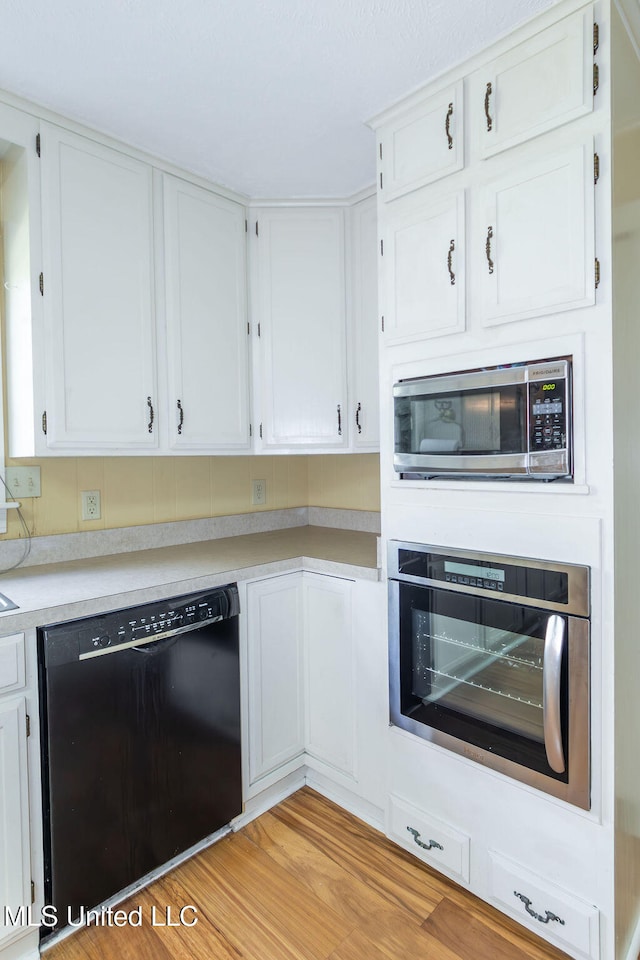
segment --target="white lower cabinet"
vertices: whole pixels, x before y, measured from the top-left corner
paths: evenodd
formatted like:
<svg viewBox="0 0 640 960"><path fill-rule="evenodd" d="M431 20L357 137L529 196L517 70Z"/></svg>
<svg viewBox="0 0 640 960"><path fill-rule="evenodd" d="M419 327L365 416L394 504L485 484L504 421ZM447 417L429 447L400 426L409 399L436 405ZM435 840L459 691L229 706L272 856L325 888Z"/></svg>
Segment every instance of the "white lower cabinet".
<svg viewBox="0 0 640 960"><path fill-rule="evenodd" d="M31 904L30 879L29 809L26 765L27 751L26 704L24 697L0 700L0 903L4 907L0 919L0 948L23 928L10 923L8 909L15 918L19 907Z"/></svg>
<svg viewBox="0 0 640 960"><path fill-rule="evenodd" d="M352 623L352 600L353 582L332 577L305 573L303 577L303 592L305 639L305 747L309 756L355 779L356 775L355 681L354 646Z"/></svg>
<svg viewBox="0 0 640 960"><path fill-rule="evenodd" d="M297 573L252 583L247 588L248 654L248 673L249 782L253 784L302 754L304 750L302 646L303 638L301 587L301 574Z"/></svg>
<svg viewBox="0 0 640 960"><path fill-rule="evenodd" d="M304 764L323 781L332 782L380 811L382 821L384 786L382 745L387 727L386 681L386 631L384 627L384 585L380 582L355 581L322 574L299 572L248 583L246 605L247 665L246 727L248 732L247 799L255 796Z"/></svg>
<svg viewBox="0 0 640 960"><path fill-rule="evenodd" d="M425 862L444 872L455 880L467 884L469 880L469 852L470 840L468 836L451 826L425 813L403 799L392 795L389 802L387 822L387 836Z"/></svg>
<svg viewBox="0 0 640 960"><path fill-rule="evenodd" d="M599 956L599 910L594 906L586 903L546 879L535 875L522 866L491 850L489 854L490 869L489 886L489 897L497 906L534 931L572 954L595 959Z"/></svg>

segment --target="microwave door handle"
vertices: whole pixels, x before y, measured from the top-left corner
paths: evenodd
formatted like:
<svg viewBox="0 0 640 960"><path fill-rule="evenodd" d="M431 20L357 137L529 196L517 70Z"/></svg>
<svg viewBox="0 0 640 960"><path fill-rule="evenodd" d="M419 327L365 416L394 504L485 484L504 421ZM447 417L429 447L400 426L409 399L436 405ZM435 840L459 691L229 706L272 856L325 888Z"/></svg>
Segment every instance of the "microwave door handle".
<svg viewBox="0 0 640 960"><path fill-rule="evenodd" d="M544 643L543 666L543 722L545 750L550 767L557 773L563 773L566 767L562 739L561 704L561 677L562 659L565 637L565 619L555 614L548 617Z"/></svg>

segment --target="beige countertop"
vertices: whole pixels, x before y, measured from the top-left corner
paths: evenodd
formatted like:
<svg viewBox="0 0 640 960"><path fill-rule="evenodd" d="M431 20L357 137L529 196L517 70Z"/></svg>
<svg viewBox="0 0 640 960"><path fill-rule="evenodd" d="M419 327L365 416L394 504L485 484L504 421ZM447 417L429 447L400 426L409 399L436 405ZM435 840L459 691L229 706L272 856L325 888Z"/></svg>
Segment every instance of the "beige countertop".
<svg viewBox="0 0 640 960"><path fill-rule="evenodd" d="M121 553L97 558L42 564L17 569L0 577L0 591L18 604L19 610L0 613L0 631L5 634L35 626L84 616L110 609L141 603L222 584L301 569L353 579L378 580L377 537L374 533L315 526L298 526L291 528Z"/></svg>

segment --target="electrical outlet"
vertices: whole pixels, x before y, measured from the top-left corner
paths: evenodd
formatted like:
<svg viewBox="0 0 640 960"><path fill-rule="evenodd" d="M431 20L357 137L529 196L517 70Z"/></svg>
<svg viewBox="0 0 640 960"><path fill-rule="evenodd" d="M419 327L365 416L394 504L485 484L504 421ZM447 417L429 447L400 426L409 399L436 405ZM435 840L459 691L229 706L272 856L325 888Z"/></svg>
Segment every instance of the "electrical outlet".
<svg viewBox="0 0 640 960"><path fill-rule="evenodd" d="M265 505L267 501L266 486L266 481L263 479L254 479L252 482L252 505Z"/></svg>
<svg viewBox="0 0 640 960"><path fill-rule="evenodd" d="M16 498L37 497L41 497L41 487L40 466L20 466L16 467L7 467L5 473L5 482L12 496Z"/></svg>
<svg viewBox="0 0 640 960"><path fill-rule="evenodd" d="M82 520L87 521L100 519L101 515L101 502L99 489L91 491L82 491L81 495L82 511Z"/></svg>

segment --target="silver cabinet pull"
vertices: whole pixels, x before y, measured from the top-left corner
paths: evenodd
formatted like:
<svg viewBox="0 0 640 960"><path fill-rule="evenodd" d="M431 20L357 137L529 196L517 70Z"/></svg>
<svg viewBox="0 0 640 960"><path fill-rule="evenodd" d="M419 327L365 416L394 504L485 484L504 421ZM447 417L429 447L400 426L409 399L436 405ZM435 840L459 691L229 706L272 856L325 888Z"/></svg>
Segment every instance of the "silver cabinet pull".
<svg viewBox="0 0 640 960"><path fill-rule="evenodd" d="M488 226L485 248L486 257L488 265L488 270L489 274L493 274L494 270L494 264L493 260L491 256L491 242L493 238L493 228L490 224L489 228Z"/></svg>
<svg viewBox="0 0 640 960"><path fill-rule="evenodd" d="M489 110L490 99L492 92L492 82L487 82L484 103L484 107L488 132L492 131L493 121L490 115Z"/></svg>
<svg viewBox="0 0 640 960"><path fill-rule="evenodd" d="M413 837L415 843L422 848L426 850L437 849L444 850L443 846L431 838L427 843L419 839L420 833L415 829L407 825L407 830Z"/></svg>
<svg viewBox="0 0 640 960"><path fill-rule="evenodd" d="M453 114L453 102L449 103L447 112L445 120L445 129L446 135L448 142L448 148L450 151L453 147L453 138L450 132L450 121Z"/></svg>
<svg viewBox="0 0 640 960"><path fill-rule="evenodd" d="M545 911L545 915L543 916L531 908L532 901L521 893L514 891L514 896L523 902L526 912L536 920L547 925L551 921L557 922L561 925L565 925L565 921L551 911L547 910Z"/></svg>
<svg viewBox="0 0 640 960"><path fill-rule="evenodd" d="M545 750L550 767L557 773L565 772L565 762L562 738L561 707L561 673L565 631L565 620L555 613L548 618L544 642L543 665L543 722Z"/></svg>
<svg viewBox="0 0 640 960"><path fill-rule="evenodd" d="M455 250L455 241L452 239L450 242L447 259L447 266L450 278L450 283L452 286L455 285L456 279L455 274L452 268L452 263L453 253Z"/></svg>

